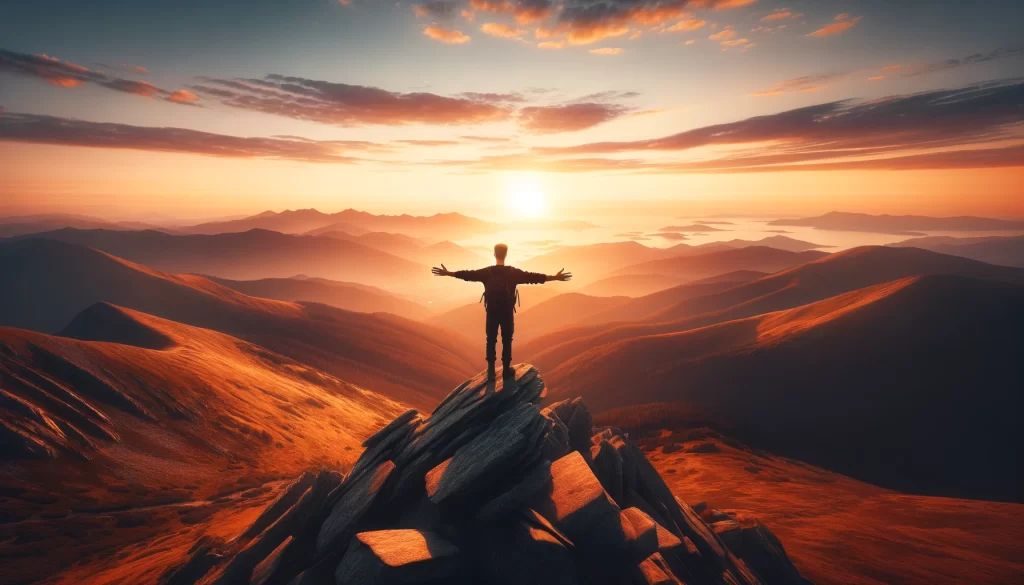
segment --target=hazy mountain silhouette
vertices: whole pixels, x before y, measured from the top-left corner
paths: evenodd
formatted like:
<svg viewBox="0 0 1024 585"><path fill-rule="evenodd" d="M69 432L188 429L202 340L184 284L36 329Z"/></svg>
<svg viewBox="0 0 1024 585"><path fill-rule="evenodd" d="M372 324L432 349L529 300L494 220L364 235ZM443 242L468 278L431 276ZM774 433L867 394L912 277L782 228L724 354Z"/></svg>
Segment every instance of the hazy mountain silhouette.
<svg viewBox="0 0 1024 585"><path fill-rule="evenodd" d="M494 224L457 213L440 213L429 216L397 215L377 215L352 209L334 213L323 213L313 208L279 212L267 211L257 215L237 220L206 223L181 229L183 233L204 234L232 233L260 229L296 234L331 227L331 231L345 231L344 226L354 226L368 232L396 232L415 237L427 237L436 238L438 234L454 238L493 232L497 229Z"/></svg>
<svg viewBox="0 0 1024 585"><path fill-rule="evenodd" d="M491 260L447 240L427 245L423 240L402 234L382 232L371 232L360 235L352 235L342 232L329 232L322 235L341 239L345 239L377 249L411 261L426 265L436 265L442 262L455 266L475 267L484 265Z"/></svg>
<svg viewBox="0 0 1024 585"><path fill-rule="evenodd" d="M822 258L827 253L816 251L793 252L760 246L749 246L737 249L731 249L695 255L678 256L632 264L614 271L613 276L628 276L653 274L673 278L679 284L741 270L765 272L771 273Z"/></svg>
<svg viewBox="0 0 1024 585"><path fill-rule="evenodd" d="M1012 236L1006 237L996 236L965 238L958 238L946 236L934 236L932 237L915 238L889 245L897 247L916 247L941 253L965 257L993 264L1018 267L1024 268L1024 236Z"/></svg>
<svg viewBox="0 0 1024 585"><path fill-rule="evenodd" d="M766 273L754 271L735 271L669 288L650 294L631 299L612 308L592 315L586 321L593 324L617 321L639 321L690 299L714 295L744 283L753 281L768 275ZM624 279L630 277L615 277Z"/></svg>
<svg viewBox="0 0 1024 585"><path fill-rule="evenodd" d="M587 320L593 315L621 305L629 301L629 297L598 297L575 293L566 293L555 295L539 302L530 302L530 299L524 300L525 305L520 309L515 318L515 340L524 341ZM485 310L480 304L474 303L428 318L427 323L473 339L477 334L481 335L485 327Z"/></svg>
<svg viewBox="0 0 1024 585"><path fill-rule="evenodd" d="M426 268L404 259L354 242L325 237L299 236L257 229L245 232L210 235L172 235L155 231L123 231L62 229L33 236L88 246L140 264L174 273L199 273L237 280L251 280L265 278L286 278L299 273L342 281L353 281L380 286L407 287L411 282L428 280L429 274Z"/></svg>
<svg viewBox="0 0 1024 585"><path fill-rule="evenodd" d="M0 237L12 237L49 231L70 227L80 229L102 229L127 230L161 229L154 225L136 221L127 221L115 222L84 215L72 214L39 214L35 215L0 217Z"/></svg>
<svg viewBox="0 0 1024 585"><path fill-rule="evenodd" d="M1019 230L1024 229L1024 221L994 219L968 216L952 217L934 217L910 215L898 216L840 212L831 212L821 216L798 219L782 219L771 221L768 225L783 226L802 226L828 230L884 233L898 235L925 235L918 232L935 231L974 231Z"/></svg>
<svg viewBox="0 0 1024 585"><path fill-rule="evenodd" d="M247 295L285 301L308 301L325 304L347 310L367 313L386 312L411 319L422 320L431 314L430 310L423 306L379 288L358 283L342 282L319 278L299 277L250 280L232 280L203 275L207 279Z"/></svg>
<svg viewBox="0 0 1024 585"><path fill-rule="evenodd" d="M1024 328L1024 287L1018 284L940 275L907 278L847 293L801 307L674 334L635 337L593 348L550 372L551 399L580 395L597 410L630 404L672 400L704 406L733 422L741 440L876 484L909 492L1018 501L1024 500L1011 465L1024 434L1015 420L1022 404L1019 390L1024 384L1021 332Z"/></svg>
<svg viewBox="0 0 1024 585"><path fill-rule="evenodd" d="M536 339L520 347L521 354L542 367L550 369L584 351L603 344L639 336L685 331L727 321L795 307L866 287L910 276L933 274L946 274L1019 283L1024 283L1024 270L987 264L968 259L912 248L896 248L869 246L847 250L713 294L689 299L649 315L638 323L612 323L583 327L568 328Z"/></svg>
<svg viewBox="0 0 1024 585"><path fill-rule="evenodd" d="M194 326L205 327L240 337L359 385L413 404L431 404L459 380L477 370L480 354L462 340L429 326L385 313L370 314L347 311L316 303L295 303L251 297L198 276L167 274L89 248L41 238L0 243L0 272L10 276L13 286L0 287L0 324L54 333L67 324L78 312L95 303L105 301Z"/></svg>
<svg viewBox="0 0 1024 585"><path fill-rule="evenodd" d="M691 286L719 284L738 284L758 279L769 274L764 272L745 270L738 270L698 280L682 285L676 285L674 277L658 275L629 275L608 277L581 288L578 292L598 296L628 296L638 298L651 295L671 289L680 289ZM708 288L709 292L716 290L725 290L720 287Z"/></svg>

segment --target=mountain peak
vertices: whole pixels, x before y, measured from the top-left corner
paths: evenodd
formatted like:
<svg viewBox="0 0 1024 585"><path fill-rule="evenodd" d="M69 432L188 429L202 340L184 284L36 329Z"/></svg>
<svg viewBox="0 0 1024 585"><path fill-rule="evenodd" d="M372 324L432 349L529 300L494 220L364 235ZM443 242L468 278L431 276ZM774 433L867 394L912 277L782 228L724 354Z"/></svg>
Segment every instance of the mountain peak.
<svg viewBox="0 0 1024 585"><path fill-rule="evenodd" d="M346 478L330 471L303 475L237 539L228 543L208 541L195 548L192 558L162 578L164 582L283 583L530 583L679 583L684 575L687 583L804 583L774 536L759 524L746 530L728 546L693 509L676 498L634 442L615 428L592 429L592 417L580 398L539 408L545 386L536 368L522 363L507 377L491 379L482 373L458 386L429 416L408 410L365 441L365 450Z"/></svg>

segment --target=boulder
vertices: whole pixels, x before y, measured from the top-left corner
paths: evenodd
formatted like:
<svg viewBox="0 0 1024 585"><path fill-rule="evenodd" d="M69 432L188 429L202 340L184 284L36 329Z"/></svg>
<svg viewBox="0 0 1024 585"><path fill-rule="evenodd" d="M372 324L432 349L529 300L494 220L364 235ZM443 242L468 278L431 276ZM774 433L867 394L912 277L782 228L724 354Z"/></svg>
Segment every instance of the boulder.
<svg viewBox="0 0 1024 585"><path fill-rule="evenodd" d="M348 489L338 500L320 530L316 544L317 550L321 554L347 541L355 531L355 526L372 506L395 467L394 462L386 461L377 466L374 471L359 478L359 482Z"/></svg>
<svg viewBox="0 0 1024 585"><path fill-rule="evenodd" d="M660 553L655 553L637 565L633 573L633 581L634 585L685 585L672 571L665 560Z"/></svg>
<svg viewBox="0 0 1024 585"><path fill-rule="evenodd" d="M357 534L334 574L336 585L387 585L440 584L449 582L457 574L459 567L459 550L452 544L434 533L410 529L396 529L364 532Z"/></svg>

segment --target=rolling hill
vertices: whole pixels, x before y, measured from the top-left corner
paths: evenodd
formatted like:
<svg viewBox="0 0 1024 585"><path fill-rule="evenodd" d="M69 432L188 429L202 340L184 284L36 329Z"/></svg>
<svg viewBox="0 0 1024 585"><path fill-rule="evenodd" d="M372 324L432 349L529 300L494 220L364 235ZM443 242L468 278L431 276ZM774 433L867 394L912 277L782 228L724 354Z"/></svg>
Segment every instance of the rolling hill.
<svg viewBox="0 0 1024 585"><path fill-rule="evenodd" d="M172 235L150 230L133 232L123 231L62 229L33 235L90 247L157 269L177 273L199 273L237 280L252 280L264 278L285 278L299 274L387 287L404 288L415 282L423 282L430 276L426 268L409 261L354 242L325 237L290 235L259 229L238 233L225 233L214 235Z"/></svg>
<svg viewBox="0 0 1024 585"><path fill-rule="evenodd" d="M695 298L711 296L768 275L766 273L754 271L735 271L686 284L684 284L632 299L604 311L592 315L589 319L591 324L606 323L616 321L641 321L670 307Z"/></svg>
<svg viewBox="0 0 1024 585"><path fill-rule="evenodd" d="M934 231L975 231L1020 230L1024 229L1024 221L1006 220L967 216L953 217L934 217L910 215L897 216L889 215L874 215L844 212L831 212L821 216L797 219L779 219L768 223L774 226L802 226L825 230L870 232L900 235L925 235L919 232Z"/></svg>
<svg viewBox="0 0 1024 585"><path fill-rule="evenodd" d="M515 340L522 342L588 319L593 315L621 305L629 301L628 297L597 297L574 293L565 293L555 295L536 304L527 303L515 317ZM473 303L427 319L427 323L437 327L447 329L459 335L483 339L485 327L485 309L480 303Z"/></svg>
<svg viewBox="0 0 1024 585"><path fill-rule="evenodd" d="M844 251L713 294L689 299L647 316L642 323L617 323L569 328L534 340L519 350L539 367L552 368L593 347L612 342L640 336L678 332L799 306L858 289L910 276L934 274L945 274L1018 283L1024 283L1024 270L998 266L914 248L896 248L869 246Z"/></svg>
<svg viewBox="0 0 1024 585"><path fill-rule="evenodd" d="M793 252L762 246L748 246L742 248L717 251L703 254L679 256L631 264L612 272L614 276L654 275L665 276L675 279L678 284L742 270L766 272L771 273L822 258L827 253L816 251Z"/></svg>
<svg viewBox="0 0 1024 585"><path fill-rule="evenodd" d="M163 273L89 248L41 238L0 243L0 272L11 276L12 286L0 287L0 324L53 333L60 330L79 312L92 304L104 301L190 325L216 330L250 341L364 387L418 406L431 405L462 379L479 369L480 359L461 340L429 326L385 313L370 314L347 311L321 304L285 302L248 296L199 276Z"/></svg>
<svg viewBox="0 0 1024 585"><path fill-rule="evenodd" d="M1019 332L1024 329L1024 288L1019 284L942 275L906 278L835 296L812 304L679 333L636 337L594 347L550 372L551 400L580 395L596 410L647 402L676 401L706 408L731 422L742 441L885 487L913 493L1014 501L1024 501L1012 462L1024 435L1015 418L1022 405L1019 389L1024 383L1023 345Z"/></svg>
<svg viewBox="0 0 1024 585"><path fill-rule="evenodd" d="M969 258L992 264L1024 268L1024 235L1004 237L996 236L965 238L958 238L946 236L941 236L914 238L890 245L896 247L915 247L941 253Z"/></svg>
<svg viewBox="0 0 1024 585"><path fill-rule="evenodd" d="M307 301L329 305L346 310L367 313L385 312L420 321L430 315L431 311L422 305L400 297L382 289L357 283L341 282L318 278L299 277L252 280L231 280L208 276L203 276L211 281L250 296L287 301Z"/></svg>
<svg viewBox="0 0 1024 585"><path fill-rule="evenodd" d="M313 208L278 212L266 211L260 214L239 220L206 223L180 229L183 233L202 234L213 234L243 232L258 229L297 234L330 227L329 231L350 231L346 225L370 232L392 232L414 237L426 237L434 240L439 233L446 237L457 238L496 231L494 224L456 213L439 213L431 216L393 215L377 215L352 209L348 209L335 213L323 213Z"/></svg>
<svg viewBox="0 0 1024 585"><path fill-rule="evenodd" d="M356 461L362 439L408 407L247 342L209 330L183 325L100 302L84 310L60 337L0 326L0 438L0 519L0 533L5 543L4 582L35 582L88 558L111 558L141 542L161 537L159 551L150 543L144 556L156 566L186 554L208 522L230 529L241 509L259 510L273 501L282 480L314 467L348 468ZM121 575L110 582L149 582L136 576ZM93 575L83 575L68 582L106 582Z"/></svg>

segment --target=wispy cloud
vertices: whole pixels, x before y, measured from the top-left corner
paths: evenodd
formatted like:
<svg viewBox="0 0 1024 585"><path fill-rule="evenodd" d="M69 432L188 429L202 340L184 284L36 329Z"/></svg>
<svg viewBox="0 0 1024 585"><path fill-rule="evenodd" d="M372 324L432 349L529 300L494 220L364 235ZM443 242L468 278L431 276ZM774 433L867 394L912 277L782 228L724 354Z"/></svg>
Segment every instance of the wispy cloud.
<svg viewBox="0 0 1024 585"><path fill-rule="evenodd" d="M610 56L619 55L624 52L624 48L612 47L606 47L602 48L592 49L588 51L590 54L606 56Z"/></svg>
<svg viewBox="0 0 1024 585"><path fill-rule="evenodd" d="M850 73L846 72L840 72L798 77L786 80L779 83L770 89L752 92L749 95L757 97L763 97L780 95L788 93L808 92L817 90L837 79L846 77Z"/></svg>
<svg viewBox="0 0 1024 585"><path fill-rule="evenodd" d="M795 12L788 8L780 8L767 15L763 16L760 20L763 22L771 22L783 20L799 18L803 16L803 13Z"/></svg>
<svg viewBox="0 0 1024 585"><path fill-rule="evenodd" d="M1024 81L1015 80L889 97L877 100L830 102L725 124L702 127L658 138L624 142L598 142L566 147L539 147L525 153L489 157L457 163L477 170L530 169L558 172L625 171L667 173L855 169L962 168L1024 165L1024 107ZM661 156L650 160L646 158L650 152L673 153L698 149L714 153L701 160L670 161ZM635 158L619 158L630 152Z"/></svg>
<svg viewBox="0 0 1024 585"><path fill-rule="evenodd" d="M43 80L54 86L64 88L74 88L89 84L124 93L145 97L155 97L170 102L185 105L198 105L196 96L188 92L165 90L145 81L127 79L115 76L43 54L38 55L22 53L0 49L0 73L4 73L36 78Z"/></svg>
<svg viewBox="0 0 1024 585"><path fill-rule="evenodd" d="M465 44L472 39L458 30L444 27L437 25L430 25L423 30L423 34L429 38L447 44Z"/></svg>
<svg viewBox="0 0 1024 585"><path fill-rule="evenodd" d="M66 118L20 113L4 113L0 118L0 141L6 141L56 145L182 153L233 158L263 158L328 163L357 163L360 159L345 155L346 150L363 148L361 144L329 141L317 141L296 137L242 137L203 132L189 129L165 127L148 127L111 123L100 123Z"/></svg>
<svg viewBox="0 0 1024 585"><path fill-rule="evenodd" d="M625 115L629 111L627 107L615 104L589 102L591 103L577 103L554 106L538 106L523 108L519 113L518 123L523 130L530 133L541 134L568 132L583 130Z"/></svg>
<svg viewBox="0 0 1024 585"><path fill-rule="evenodd" d="M204 79L204 83L190 88L195 92L216 100L227 106L304 120L344 126L365 125L447 124L464 125L506 120L511 116L513 109L499 102L518 100L516 96L508 94L466 94L457 97L443 96L425 92L405 93L393 92L378 88L279 75L269 75L261 79Z"/></svg>
<svg viewBox="0 0 1024 585"><path fill-rule="evenodd" d="M861 17L852 17L847 13L840 13L833 19L833 23L809 33L805 36L813 38L820 38L830 36L841 33L853 27L860 22Z"/></svg>
<svg viewBox="0 0 1024 585"><path fill-rule="evenodd" d="M1001 47L985 53L978 53L959 58L955 58L923 65L909 66L890 66L882 69L893 71L900 71L902 77L910 77L982 63L1024 56L1024 45L1013 47Z"/></svg>
<svg viewBox="0 0 1024 585"><path fill-rule="evenodd" d="M501 23L486 23L481 26L481 31L491 36L502 38L506 38L520 40L530 32L527 29L517 28Z"/></svg>

